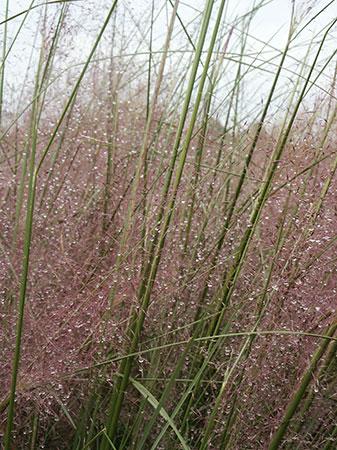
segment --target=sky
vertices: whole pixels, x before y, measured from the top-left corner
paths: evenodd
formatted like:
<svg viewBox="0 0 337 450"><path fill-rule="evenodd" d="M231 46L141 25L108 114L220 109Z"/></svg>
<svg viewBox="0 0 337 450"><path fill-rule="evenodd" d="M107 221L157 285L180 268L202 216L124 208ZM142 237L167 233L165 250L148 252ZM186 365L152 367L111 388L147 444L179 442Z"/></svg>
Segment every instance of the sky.
<svg viewBox="0 0 337 450"><path fill-rule="evenodd" d="M246 53L254 56L263 49L259 57L267 61L283 49L286 41L293 2L292 0L264 0L265 5L255 14L250 27ZM82 62L89 50L111 2L110 0L78 0L71 4L71 19L67 24L68 28L66 40L63 50L73 64ZM30 56L36 60L38 43L34 38L42 8L41 5L30 13L13 47L7 63L5 80L8 90L18 91L18 87L24 82ZM292 46L290 55L298 59L303 58L309 41L327 25L337 14L337 0L315 1L297 1L295 5L297 17L302 17L301 23L305 24L327 5L326 11L309 24ZM130 42L128 51L148 51L148 43L146 38L147 22L151 14L152 0L118 0L126 12L127 19L126 23L133 24L138 23L133 38ZM155 0L153 44L154 51L162 49L167 28L168 16L172 8L168 0ZM181 19L193 37L195 20L201 16L206 0L180 0L178 12ZM229 23L252 8L262 0L227 0L225 21ZM32 0L9 0L9 17L13 16L28 8ZM11 43L24 17L21 15L8 23L9 44ZM327 58L336 47L336 29L327 43L321 58L324 63L324 54ZM186 46L186 37L180 28L179 34L171 45L172 50L181 48L182 40ZM261 95L263 95L263 86L267 85L261 72L261 78L249 80L253 90L262 86ZM4 18L4 2L1 2L0 18ZM50 13L52 13L60 5L49 5ZM267 66L271 77L276 65ZM234 30L232 40L237 39L239 31ZM290 68L294 60L289 59L287 63ZM124 23L123 33L128 31ZM0 32L3 33L4 26L2 23ZM34 1L35 5L45 3ZM176 23L177 32L180 25Z"/></svg>

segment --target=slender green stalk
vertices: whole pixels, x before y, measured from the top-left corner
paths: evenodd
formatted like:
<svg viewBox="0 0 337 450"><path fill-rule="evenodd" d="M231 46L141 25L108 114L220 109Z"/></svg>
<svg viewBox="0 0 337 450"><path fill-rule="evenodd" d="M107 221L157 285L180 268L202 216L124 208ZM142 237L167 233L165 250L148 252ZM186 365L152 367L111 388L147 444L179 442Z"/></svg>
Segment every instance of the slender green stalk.
<svg viewBox="0 0 337 450"><path fill-rule="evenodd" d="M235 262L228 273L222 297L221 305L219 309L219 316L217 320L214 320L210 328L211 332L217 333L220 327L229 301L235 287L251 240L257 224L263 207L265 203L277 168L281 157L284 150L297 114L303 99L306 94L310 79L317 62L325 41L336 20L329 27L324 34L311 67L308 74L300 95L291 117L284 133L280 138L279 142L274 151L266 175L266 181L262 185L253 211L249 220L249 225L244 234L240 244L236 252Z"/></svg>
<svg viewBox="0 0 337 450"><path fill-rule="evenodd" d="M8 21L9 5L9 0L6 0L5 7L5 19L3 36L2 47L2 58L0 72L0 126L1 128L3 117L3 108L4 94L5 72L5 63L7 48L7 36L8 24L7 19Z"/></svg>
<svg viewBox="0 0 337 450"><path fill-rule="evenodd" d="M6 431L4 443L5 450L11 450L11 438L13 425L16 388L21 351L21 342L23 330L26 293L28 278L29 263L31 244L33 217L35 198L35 162L37 142L37 125L39 103L38 102L38 95L40 84L40 78L42 67L42 61L43 53L41 50L39 64L36 76L35 87L35 99L32 112L31 141L31 148L29 166L29 181L27 205L24 239L23 260L22 272L20 282L20 286L18 308L18 315L16 325L16 330L15 349L12 366L12 376L8 409Z"/></svg>
<svg viewBox="0 0 337 450"><path fill-rule="evenodd" d="M258 124L249 150L245 160L243 169L230 205L226 213L226 218L219 238L217 242L216 250L213 256L210 264L211 270L204 285L196 313L195 320L197 322L201 315L204 302L207 296L210 276L215 268L229 228L244 182L246 178L248 169L258 142L270 106L282 69L289 47L291 37L292 25L292 17L287 43L284 51L270 91L260 120ZM209 326L209 333L217 332L221 323L219 318L215 317ZM189 409L192 405L192 397L185 413L185 417L187 417L189 413ZM238 255L239 251L234 253Z"/></svg>
<svg viewBox="0 0 337 450"><path fill-rule="evenodd" d="M334 447L337 439L337 424L332 431L332 432L328 439L326 444L323 449L324 450L333 450Z"/></svg>
<svg viewBox="0 0 337 450"><path fill-rule="evenodd" d="M116 271L118 271L121 265L125 248L132 229L132 221L131 219L135 211L136 201L136 195L139 187L142 174L145 169L149 147L149 139L150 131L156 109L161 87L163 80L166 62L173 31L175 18L180 0L176 0L172 13L168 31L165 42L163 53L160 64L158 75L155 86L151 104L149 106L146 119L146 124L141 147L135 173L131 181L131 189L130 198L122 235L120 239L120 249L117 256L115 264ZM109 291L109 299L110 305L112 305L115 297L115 286ZM146 239L146 231L144 227L143 232L143 238ZM146 201L145 194L143 191L143 205ZM180 134L179 141L180 142L181 135Z"/></svg>
<svg viewBox="0 0 337 450"><path fill-rule="evenodd" d="M287 216L286 212L289 205L289 197L288 195L281 219L276 243L274 248L274 252L268 269L262 293L257 306L257 318L251 331L256 331L258 328L271 301L271 295L268 299L268 292L271 282L276 259L284 243L284 238L283 233L285 221ZM219 403L213 408L213 412L208 422L203 441L206 445L207 440L205 436L209 436L215 425L215 415L218 410L220 403L226 392L226 387L229 386L229 381L237 367L242 360L248 360L256 336L252 335L245 340L241 347L238 355L230 368L226 371L222 386L217 399L216 403ZM233 425L236 417L235 412L237 405L238 396L235 394L228 420L223 432L223 448L226 448L227 440L230 435L229 430ZM241 374L239 375L239 379L236 383L236 391L238 391L242 382L244 374L244 369L241 369Z"/></svg>
<svg viewBox="0 0 337 450"><path fill-rule="evenodd" d="M11 450L11 443L17 380L18 376L21 351L21 343L23 330L26 295L26 291L28 278L33 221L33 217L38 173L53 143L58 131L75 96L92 58L101 39L118 1L115 0L100 31L86 62L76 83L60 118L48 143L37 165L36 166L35 160L37 137L37 127L32 127L32 147L30 157L29 181L27 207L24 238L24 252L18 306L18 315L16 327L16 338L12 369L12 376L5 439L5 450ZM42 60L39 65L40 69L37 71L35 100L33 106L33 117L37 119L40 83L39 78L42 65Z"/></svg>
<svg viewBox="0 0 337 450"><path fill-rule="evenodd" d="M320 383L329 370L330 366L334 361L337 350L337 342L330 342L327 350L327 354L323 364L320 368L318 373L316 383ZM298 434L302 428L304 422L304 418L305 414L309 409L313 402L315 397L315 391L312 386L301 409L299 417L297 423L294 427L294 432Z"/></svg>
<svg viewBox="0 0 337 450"><path fill-rule="evenodd" d="M30 446L30 450L35 450L37 447L38 432L39 418L38 412L36 412L33 417L32 429L32 433Z"/></svg>
<svg viewBox="0 0 337 450"><path fill-rule="evenodd" d="M211 268L215 267L225 240L242 188L247 176L247 173L255 150L264 124L277 86L288 51L290 42L290 35L284 50L274 79L266 102L260 119L257 125L256 131L253 138L251 146L245 159L244 165L230 205L226 211L226 216L221 233L217 241L217 246L210 265ZM208 291L208 279L203 289L196 315L196 320L198 319L202 311L202 306L207 295Z"/></svg>
<svg viewBox="0 0 337 450"><path fill-rule="evenodd" d="M204 360L198 371L185 390L185 391L171 414L171 418L174 419L181 411L184 404L190 397L196 386L200 384L203 374L212 357L213 357L216 350L214 347L213 352L211 352ZM168 428L167 423L162 429L153 444L151 450L157 449L160 442L164 436Z"/></svg>
<svg viewBox="0 0 337 450"><path fill-rule="evenodd" d="M313 378L314 373L329 344L329 340L324 340L319 346L311 359L310 364L307 370L304 374L298 388L295 392L285 411L284 415L273 436L268 447L268 450L277 450L280 446L286 433L291 420L304 396L309 385ZM333 336L337 329L337 322L335 321L328 329L326 333L327 336Z"/></svg>
<svg viewBox="0 0 337 450"><path fill-rule="evenodd" d="M163 204L159 212L157 222L158 226L161 226L160 234L157 232L152 242L148 265L144 272L143 281L140 287L138 296L140 303L140 310L133 313L130 320L130 324L128 330L128 335L131 342L129 349L129 353L133 353L137 348L146 313L149 303L160 260L162 250L164 245L167 232L172 216L174 206L185 163L188 150L194 127L209 66L216 37L220 23L221 15L223 9L223 5L217 18L202 75L199 84L198 92L190 123L178 163L177 171L175 179L173 183L171 198L167 205ZM205 11L203 21L190 78L184 105L173 149L173 154L170 167L164 187L163 199L167 198L177 156L184 124L186 119L188 109L200 60L201 53L205 40L213 6L213 1L209 0ZM115 390L111 400L108 434L113 441L117 430L117 426L124 398L126 388L128 384L133 362L133 358L127 358L122 364L120 371L122 378L117 381ZM105 450L107 445L102 447Z"/></svg>

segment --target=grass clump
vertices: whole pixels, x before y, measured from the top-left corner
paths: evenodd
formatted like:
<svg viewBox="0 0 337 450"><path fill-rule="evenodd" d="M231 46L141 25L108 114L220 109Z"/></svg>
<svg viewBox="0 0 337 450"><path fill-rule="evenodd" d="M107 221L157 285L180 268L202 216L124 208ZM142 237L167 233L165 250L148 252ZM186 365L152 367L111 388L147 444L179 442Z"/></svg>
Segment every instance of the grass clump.
<svg viewBox="0 0 337 450"><path fill-rule="evenodd" d="M106 2L98 12L96 2L61 1L14 6L7 0L2 15L2 59L0 71L1 216L0 220L1 292L1 439L5 450L16 448L113 449L333 449L336 441L336 289L336 112L336 51L332 44L336 31L336 21L327 16L334 2L309 5L292 2L280 46L275 36L261 40L257 23L277 1L253 1L235 9L232 1L208 0L193 6L180 1ZM28 45L30 53L15 90L10 85L16 54Z"/></svg>

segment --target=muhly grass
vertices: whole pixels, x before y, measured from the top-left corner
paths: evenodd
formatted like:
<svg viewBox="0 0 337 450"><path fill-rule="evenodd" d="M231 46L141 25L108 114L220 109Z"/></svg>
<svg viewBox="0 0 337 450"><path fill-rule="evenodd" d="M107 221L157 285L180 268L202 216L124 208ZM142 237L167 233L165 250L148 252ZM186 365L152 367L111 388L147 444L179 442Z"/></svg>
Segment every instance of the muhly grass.
<svg viewBox="0 0 337 450"><path fill-rule="evenodd" d="M23 2L17 10L9 0L2 7L2 39L0 75L0 184L1 196L0 241L1 318L0 438L3 449L237 449L335 449L337 440L336 406L337 296L336 259L337 234L336 76L335 19L331 16L322 24L321 18L336 5L334 1L310 4L292 1L282 47L256 37L255 19L274 1L249 1L239 15L230 1L205 0L186 14L184 1L143 1L136 7L127 1L102 2L101 11L90 1ZM30 53L17 87L13 88L15 52L27 40Z"/></svg>

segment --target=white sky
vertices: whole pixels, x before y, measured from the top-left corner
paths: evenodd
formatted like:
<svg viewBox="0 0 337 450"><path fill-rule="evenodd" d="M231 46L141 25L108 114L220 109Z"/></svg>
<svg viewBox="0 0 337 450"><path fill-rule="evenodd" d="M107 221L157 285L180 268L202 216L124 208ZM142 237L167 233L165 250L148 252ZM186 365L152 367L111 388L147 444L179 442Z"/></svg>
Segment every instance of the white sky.
<svg viewBox="0 0 337 450"><path fill-rule="evenodd" d="M73 63L82 62L93 41L112 0L80 0L71 5L72 15L72 20L69 24L69 36L63 50L69 51ZM262 7L253 19L250 30L251 37L248 41L247 52L258 52L263 46L261 42L266 42L280 50L284 47L287 35L292 5L292 0L272 0ZM30 53L34 43L34 35L36 30L41 7L31 12L9 58L6 70L6 86L17 91L24 78ZM330 4L326 11L311 23L296 41L296 46L291 50L290 54L300 59L305 54L308 42L314 35L322 30L337 14L337 0L313 1L296 1L295 2L297 16L301 12L303 25L326 5ZM127 6L128 21L139 21L138 29L134 34L134 39L130 46L130 51L135 51L143 38L142 32L147 29L146 20L150 16L152 0L119 0L120 5ZM167 15L172 9L168 0L155 0L155 15L163 8L156 20L154 30L154 49L162 48L167 26ZM206 0L181 0L178 13L190 32L193 36L193 24L187 25L203 11ZM226 20L229 24L237 17L250 10L260 0L227 0L227 11ZM9 0L10 17L29 7L31 0ZM11 41L24 16L23 15L8 23L9 29L8 33ZM336 28L325 48L323 55L329 55L336 47ZM276 52L268 46L260 57L268 60ZM0 5L0 17L4 18L4 0ZM173 41L172 49L180 47L180 41ZM252 87L257 80L263 85L264 81L261 74L261 79L251 81ZM60 5L49 5L50 11L56 10ZM148 50L148 43L146 38L142 50ZM176 20L176 29L181 31L181 27ZM269 71L273 71L275 66L271 66ZM44 3L36 0L35 4ZM236 37L234 31L232 41Z"/></svg>

